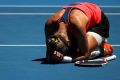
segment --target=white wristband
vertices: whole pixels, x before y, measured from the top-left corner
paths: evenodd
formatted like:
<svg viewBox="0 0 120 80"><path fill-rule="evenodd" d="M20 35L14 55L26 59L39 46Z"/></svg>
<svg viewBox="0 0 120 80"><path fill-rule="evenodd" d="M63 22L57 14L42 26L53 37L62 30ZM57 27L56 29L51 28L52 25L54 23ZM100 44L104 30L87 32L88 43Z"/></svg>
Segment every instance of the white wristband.
<svg viewBox="0 0 120 80"><path fill-rule="evenodd" d="M68 63L72 62L72 57L68 56L64 56L62 62Z"/></svg>

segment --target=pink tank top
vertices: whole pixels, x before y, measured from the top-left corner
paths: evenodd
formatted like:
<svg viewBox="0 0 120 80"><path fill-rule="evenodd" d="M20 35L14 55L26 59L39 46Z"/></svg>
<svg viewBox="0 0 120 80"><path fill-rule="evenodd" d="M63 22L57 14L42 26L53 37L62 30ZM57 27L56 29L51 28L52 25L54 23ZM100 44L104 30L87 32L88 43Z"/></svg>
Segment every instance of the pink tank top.
<svg viewBox="0 0 120 80"><path fill-rule="evenodd" d="M76 3L65 6L64 8L66 8L70 7L79 9L85 13L88 18L88 22L86 26L86 31L89 31L87 30L91 28L100 22L101 20L101 9L96 5L91 3L85 2L79 2L81 3Z"/></svg>

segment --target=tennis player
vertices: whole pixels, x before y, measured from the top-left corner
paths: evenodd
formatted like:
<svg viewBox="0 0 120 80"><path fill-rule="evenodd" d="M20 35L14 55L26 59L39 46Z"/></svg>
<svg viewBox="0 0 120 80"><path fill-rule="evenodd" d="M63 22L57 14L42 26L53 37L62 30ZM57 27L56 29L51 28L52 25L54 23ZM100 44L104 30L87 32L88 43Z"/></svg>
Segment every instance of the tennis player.
<svg viewBox="0 0 120 80"><path fill-rule="evenodd" d="M101 51L102 56L107 56L112 54L113 50L112 46L109 44L106 41L109 36L109 23L108 19L104 13L102 11L96 4L85 2L80 2L78 3L74 3L66 6L50 17L45 24L45 32L47 49L46 54L47 60L51 62L59 62L69 59L70 62L76 62L74 61L89 59L89 56L90 58L92 52L97 48ZM70 57L70 59L65 57L68 56Z"/></svg>

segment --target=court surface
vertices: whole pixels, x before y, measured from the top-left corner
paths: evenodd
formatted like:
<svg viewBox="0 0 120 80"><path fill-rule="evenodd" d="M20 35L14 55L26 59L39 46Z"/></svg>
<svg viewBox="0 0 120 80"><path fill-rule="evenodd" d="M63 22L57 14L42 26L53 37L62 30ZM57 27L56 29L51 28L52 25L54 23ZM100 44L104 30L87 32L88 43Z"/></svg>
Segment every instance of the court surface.
<svg viewBox="0 0 120 80"><path fill-rule="evenodd" d="M42 0L44 1L38 0L18 0L20 1L14 0L0 0L0 80L74 80L120 80L120 69L119 71L120 65L120 36L119 38L120 30L120 1L118 0L80 0L81 1L87 1L92 2L98 4L108 17L110 22L111 27L110 30L110 35L109 42L113 45L114 49L114 54L118 55L117 56L117 59L108 63L108 64L102 67L80 67L74 66L74 64L73 63L65 64L43 64L42 65L40 61L31 61L33 60L43 58L45 57L46 49L45 45L44 28L44 24L47 19L54 13L58 11L61 7L72 2L78 2L79 0L73 0L75 1L67 0Z"/></svg>

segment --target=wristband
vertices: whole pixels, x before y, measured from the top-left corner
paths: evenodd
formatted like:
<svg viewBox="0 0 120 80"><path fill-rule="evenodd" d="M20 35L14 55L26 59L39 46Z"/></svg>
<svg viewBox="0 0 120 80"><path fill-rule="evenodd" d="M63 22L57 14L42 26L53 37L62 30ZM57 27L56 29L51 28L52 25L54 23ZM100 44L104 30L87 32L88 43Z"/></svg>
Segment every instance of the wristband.
<svg viewBox="0 0 120 80"><path fill-rule="evenodd" d="M63 63L68 63L72 62L73 58L72 60L72 57L68 56L64 56L62 60Z"/></svg>

